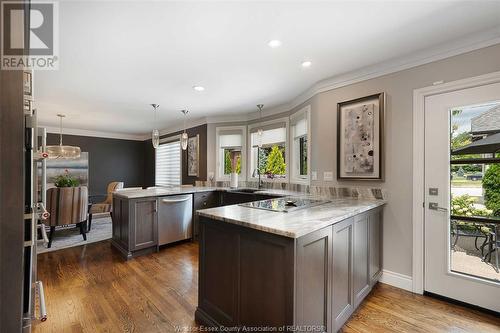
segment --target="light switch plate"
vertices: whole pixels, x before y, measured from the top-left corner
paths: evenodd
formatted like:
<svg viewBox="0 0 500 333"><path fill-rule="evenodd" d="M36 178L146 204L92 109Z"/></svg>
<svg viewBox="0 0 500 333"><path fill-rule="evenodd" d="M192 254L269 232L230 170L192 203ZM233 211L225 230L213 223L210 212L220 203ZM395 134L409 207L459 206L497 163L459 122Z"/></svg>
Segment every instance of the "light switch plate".
<svg viewBox="0 0 500 333"><path fill-rule="evenodd" d="M311 178L313 181L317 180L317 171L312 171L311 174Z"/></svg>
<svg viewBox="0 0 500 333"><path fill-rule="evenodd" d="M327 181L332 181L333 179L333 172L329 171L325 171L323 177L324 180Z"/></svg>

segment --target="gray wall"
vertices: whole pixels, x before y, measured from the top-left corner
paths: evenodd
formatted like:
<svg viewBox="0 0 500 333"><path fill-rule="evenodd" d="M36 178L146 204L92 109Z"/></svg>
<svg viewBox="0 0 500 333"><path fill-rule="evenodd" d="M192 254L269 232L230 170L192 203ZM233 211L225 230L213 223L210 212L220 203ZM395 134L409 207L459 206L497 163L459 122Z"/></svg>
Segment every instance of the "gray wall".
<svg viewBox="0 0 500 333"><path fill-rule="evenodd" d="M383 242L383 269L410 276L412 275L412 128L413 89L429 86L434 82L442 80L446 82L480 75L500 70L500 44L490 47L380 77L355 84L317 94L305 103L290 111L295 112L305 105L311 105L311 170L318 172L318 181L312 181L312 185L374 186L387 189L389 197L384 213ZM332 171L336 176L336 103L385 91L387 95L385 147L386 151L385 162L385 182L322 181L324 171ZM208 127L208 172L215 170L215 125L211 124Z"/></svg>
<svg viewBox="0 0 500 333"><path fill-rule="evenodd" d="M63 135L63 143L67 145L72 145L79 146L83 152L89 152L89 194L96 195L106 194L107 185L111 182L116 181L120 181L124 182L125 187L131 187L144 186L145 168L145 145L143 141L104 138L72 135ZM47 138L47 144L59 144L59 135L48 133Z"/></svg>

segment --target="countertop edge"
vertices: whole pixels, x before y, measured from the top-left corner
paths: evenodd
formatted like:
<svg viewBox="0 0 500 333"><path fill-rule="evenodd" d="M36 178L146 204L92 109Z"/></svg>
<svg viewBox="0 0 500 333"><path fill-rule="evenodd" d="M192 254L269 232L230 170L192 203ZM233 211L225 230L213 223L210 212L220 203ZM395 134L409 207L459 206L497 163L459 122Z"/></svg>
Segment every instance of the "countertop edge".
<svg viewBox="0 0 500 333"><path fill-rule="evenodd" d="M326 221L318 220L313 220L309 222L318 222L313 229L307 231L294 233L259 225L255 225L248 222L243 221L211 214L202 210L198 210L195 214L215 220L250 228L255 230L274 234L290 238L296 239L301 237L349 218L363 213L370 210L386 205L386 200L375 200L362 207L354 208L346 214L332 218ZM250 210L254 208L246 208ZM354 197L353 200L357 200Z"/></svg>

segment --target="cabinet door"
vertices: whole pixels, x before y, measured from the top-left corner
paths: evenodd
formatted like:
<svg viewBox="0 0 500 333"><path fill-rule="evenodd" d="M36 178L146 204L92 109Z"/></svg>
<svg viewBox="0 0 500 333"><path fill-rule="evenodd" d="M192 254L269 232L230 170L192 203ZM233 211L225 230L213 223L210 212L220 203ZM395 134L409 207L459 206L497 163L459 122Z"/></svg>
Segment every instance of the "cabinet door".
<svg viewBox="0 0 500 333"><path fill-rule="evenodd" d="M219 193L215 191L214 192L210 192L194 193L193 198L193 237L197 238L199 233L199 218L196 212L197 210L218 207L220 202Z"/></svg>
<svg viewBox="0 0 500 333"><path fill-rule="evenodd" d="M200 217L200 244L199 273L198 308L203 310L206 314L220 324L228 327L236 326L238 321L238 282L239 278L238 251L238 235L235 228L231 226L222 225L204 217Z"/></svg>
<svg viewBox="0 0 500 333"><path fill-rule="evenodd" d="M332 243L332 226L320 230L299 238L297 244L296 301L296 319L295 324L299 326L323 326L324 331L331 332L331 296Z"/></svg>
<svg viewBox="0 0 500 333"><path fill-rule="evenodd" d="M350 218L338 223L333 226L333 244L332 257L333 261L332 265L332 314L333 332L338 331L347 320L353 312L354 308L353 289L353 283L352 279L353 273L353 229L354 219Z"/></svg>
<svg viewBox="0 0 500 333"><path fill-rule="evenodd" d="M157 245L157 200L156 199L142 200L134 201L134 218L133 229L131 233L131 250L133 251L150 247Z"/></svg>
<svg viewBox="0 0 500 333"><path fill-rule="evenodd" d="M123 222L122 217L122 200L117 198L113 198L113 205L112 226L112 236L113 240L117 242L121 242L121 226Z"/></svg>
<svg viewBox="0 0 500 333"><path fill-rule="evenodd" d="M382 231L382 210L378 209L369 215L369 267L370 283L372 287L378 280L380 276L382 267L381 241Z"/></svg>
<svg viewBox="0 0 500 333"><path fill-rule="evenodd" d="M355 216L354 221L354 236L353 247L354 251L353 260L353 281L354 305L356 308L370 291L369 262L369 217L368 213Z"/></svg>

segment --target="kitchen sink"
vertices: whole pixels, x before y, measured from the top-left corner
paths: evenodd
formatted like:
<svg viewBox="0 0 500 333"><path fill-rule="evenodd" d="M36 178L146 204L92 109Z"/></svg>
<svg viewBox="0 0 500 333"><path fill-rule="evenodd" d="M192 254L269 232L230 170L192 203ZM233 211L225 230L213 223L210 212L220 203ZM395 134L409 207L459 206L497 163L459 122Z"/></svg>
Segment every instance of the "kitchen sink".
<svg viewBox="0 0 500 333"><path fill-rule="evenodd" d="M251 188L237 188L235 189L230 189L229 192L233 192L248 193L254 193L261 190L257 189Z"/></svg>

